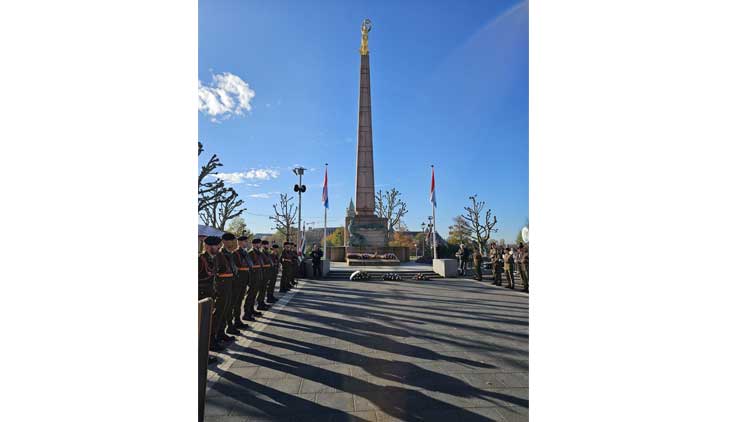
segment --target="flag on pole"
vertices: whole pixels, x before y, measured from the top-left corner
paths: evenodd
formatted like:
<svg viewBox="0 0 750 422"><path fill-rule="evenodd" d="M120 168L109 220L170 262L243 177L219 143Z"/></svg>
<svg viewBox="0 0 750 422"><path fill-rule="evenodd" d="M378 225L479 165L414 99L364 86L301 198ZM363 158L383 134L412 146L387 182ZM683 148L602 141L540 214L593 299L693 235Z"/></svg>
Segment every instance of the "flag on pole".
<svg viewBox="0 0 750 422"><path fill-rule="evenodd" d="M327 166L325 172L323 191L322 196L322 201L325 208L327 209L329 208L328 193L328 183L327 170Z"/></svg>
<svg viewBox="0 0 750 422"><path fill-rule="evenodd" d="M435 184L434 168L433 166L432 171L431 189L430 192L430 202L434 205L432 206L437 207L436 199Z"/></svg>

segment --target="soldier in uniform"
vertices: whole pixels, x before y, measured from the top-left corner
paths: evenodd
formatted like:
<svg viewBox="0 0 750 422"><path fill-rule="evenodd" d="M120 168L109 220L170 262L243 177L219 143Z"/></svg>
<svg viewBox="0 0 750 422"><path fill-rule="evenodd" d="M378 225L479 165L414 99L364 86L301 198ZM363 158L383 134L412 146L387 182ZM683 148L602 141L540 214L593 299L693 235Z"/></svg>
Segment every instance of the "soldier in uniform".
<svg viewBox="0 0 750 422"><path fill-rule="evenodd" d="M253 290L248 292L248 299L245 303L245 312L246 316L251 316L256 317L262 316L262 313L254 310L256 303L258 310L268 310L268 305L264 302L265 288L265 279L263 266L264 262L262 251L260 250L261 240L257 238L252 240L252 248L248 254L253 263L251 269L251 285ZM247 317L244 319L249 320Z"/></svg>
<svg viewBox="0 0 750 422"><path fill-rule="evenodd" d="M232 300L232 320L234 328L238 330L249 327L242 320L241 316L243 307L242 305L245 298L250 281L250 269L251 261L246 250L248 236L241 236L237 238L238 247L233 252L233 258L237 268L237 275L234 282Z"/></svg>
<svg viewBox="0 0 750 422"><path fill-rule="evenodd" d="M317 243L313 245L313 250L310 254L312 260L313 274L313 278L317 279L322 277L321 262L322 256L323 258L323 253L320 249L319 245Z"/></svg>
<svg viewBox="0 0 750 422"><path fill-rule="evenodd" d="M518 263L520 275L523 283L523 291L527 293L529 292L529 278L528 271L529 253L528 248L521 242L518 247L519 252Z"/></svg>
<svg viewBox="0 0 750 422"><path fill-rule="evenodd" d="M479 281L482 281L482 266L483 258L480 252L478 246L475 250L473 258L475 271L475 279Z"/></svg>
<svg viewBox="0 0 750 422"><path fill-rule="evenodd" d="M283 250L281 256L281 265L282 271L280 292L288 292L291 288L291 283L290 281L293 262L295 258L290 248L290 242L283 242Z"/></svg>
<svg viewBox="0 0 750 422"><path fill-rule="evenodd" d="M497 247L496 243L492 242L490 245L489 257L492 265L493 283L491 284L499 286L501 285L502 275L502 262L501 251Z"/></svg>
<svg viewBox="0 0 750 422"><path fill-rule="evenodd" d="M294 259L293 264L291 267L290 279L291 281L290 283L291 287L289 288L296 286L297 284L296 278L299 276L300 266L299 254L296 243L290 241L290 249L294 255Z"/></svg>
<svg viewBox="0 0 750 422"><path fill-rule="evenodd" d="M215 265L216 261L215 257L218 253L221 239L215 236L207 237L203 236L204 248L203 253L199 254L198 265L198 294L199 300L207 298L213 298L216 293L214 286L216 276ZM215 351L224 348L213 340L213 331L211 334L211 349ZM209 364L217 361L216 357L209 355L208 360ZM213 312L215 312L215 307L212 306L212 314L208 315L213 319Z"/></svg>
<svg viewBox="0 0 750 422"><path fill-rule="evenodd" d="M266 309L272 305L276 300L271 300L269 289L273 263L270 256L269 247L269 242L266 240L262 240L261 245L260 256L262 260L262 269L263 273L261 286L261 290L259 293L259 300L265 299Z"/></svg>
<svg viewBox="0 0 750 422"><path fill-rule="evenodd" d="M212 322L212 339L210 349L215 351L223 349L222 342L229 342L234 340L234 337L229 336L225 333L231 302L232 281L234 277L232 266L224 253L218 251L213 257L213 262L209 262L210 268L213 268L215 285L214 304L214 312ZM205 240L212 243L216 241L211 236ZM221 240L220 238L216 245L220 244Z"/></svg>
<svg viewBox="0 0 750 422"><path fill-rule="evenodd" d="M504 271L508 284L508 288L513 289L515 288L513 270L513 257L510 248L506 248L503 257L503 261Z"/></svg>
<svg viewBox="0 0 750 422"><path fill-rule="evenodd" d="M239 330L235 328L232 319L234 306L236 295L239 295L239 290L240 284L238 281L238 266L235 260L234 252L237 247L237 243L236 236L231 233L225 233L222 237L222 248L220 252L225 258L229 266L232 276L230 277L225 277L230 287L230 292L226 306L225 312L226 334L240 334Z"/></svg>
<svg viewBox="0 0 750 422"><path fill-rule="evenodd" d="M271 247L270 255L272 263L272 267L271 276L269 280L268 291L267 293L273 301L277 300L274 295L276 284L278 279L280 263L280 255L279 248L278 244L274 243Z"/></svg>

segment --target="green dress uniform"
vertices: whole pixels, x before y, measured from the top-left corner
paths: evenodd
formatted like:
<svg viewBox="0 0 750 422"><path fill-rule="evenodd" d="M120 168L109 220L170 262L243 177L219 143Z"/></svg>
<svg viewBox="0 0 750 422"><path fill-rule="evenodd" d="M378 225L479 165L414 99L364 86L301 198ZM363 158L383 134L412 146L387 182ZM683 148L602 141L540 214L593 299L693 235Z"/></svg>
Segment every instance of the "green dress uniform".
<svg viewBox="0 0 750 422"><path fill-rule="evenodd" d="M259 255L261 260L262 274L258 301L265 300L265 307L270 306L270 304L274 302L268 299L268 288L269 280L271 276L272 268L272 262L266 247L260 250Z"/></svg>
<svg viewBox="0 0 750 422"><path fill-rule="evenodd" d="M253 316L261 316L259 312L253 311L254 307L257 303L257 309L262 310L268 309L264 299L264 295L265 291L264 287L263 256L261 251L259 248L261 242L260 239L253 239L253 248L247 253L252 261L251 272L251 286L252 292L248 292L248 299L245 304L246 314L249 310Z"/></svg>
<svg viewBox="0 0 750 422"><path fill-rule="evenodd" d="M479 251L477 250L476 250L473 257L475 270L475 279L479 281L483 280L482 279L482 266L483 258Z"/></svg>
<svg viewBox="0 0 750 422"><path fill-rule="evenodd" d="M280 257L278 253L278 245L274 244L268 254L271 261L271 273L268 280L267 293L267 298L271 301L277 301L274 294L278 277L280 264Z"/></svg>
<svg viewBox="0 0 750 422"><path fill-rule="evenodd" d="M206 252L198 256L198 296L199 300L207 298L211 298L215 295L214 288L214 264L215 266L214 258Z"/></svg>
<svg viewBox="0 0 750 422"><path fill-rule="evenodd" d="M236 300L240 293L240 283L238 280L238 275L237 264L235 261L234 253L223 247L220 252L224 257L228 263L232 276L226 278L226 281L229 285L230 295L227 301L227 306L225 312L225 317L227 332L229 334L239 334L239 331L235 327L233 321L233 312Z"/></svg>
<svg viewBox="0 0 750 422"><path fill-rule="evenodd" d="M529 293L529 252L528 247L523 247L521 251L519 258L519 270L520 274L523 284L523 291Z"/></svg>
<svg viewBox="0 0 750 422"><path fill-rule="evenodd" d="M501 285L502 273L502 267L501 269L502 262L500 250L495 247L491 247L489 255L492 265L493 281L492 285Z"/></svg>
<svg viewBox="0 0 750 422"><path fill-rule="evenodd" d="M233 290L232 317L235 328L243 328L248 326L242 322L243 300L245 299L250 281L250 264L249 257L244 249L239 248L233 253L237 269L237 276L234 282L236 287ZM240 238L240 240L246 240L244 239Z"/></svg>
<svg viewBox="0 0 750 422"><path fill-rule="evenodd" d="M216 344L220 341L225 341L233 339L225 333L229 317L229 313L231 306L232 284L234 273L230 262L224 253L220 252L214 257L216 266L216 281L215 308L212 329L214 344Z"/></svg>
<svg viewBox="0 0 750 422"><path fill-rule="evenodd" d="M503 255L503 261L504 271L508 284L508 288L513 289L515 288L514 278L513 271L513 256L508 252Z"/></svg>

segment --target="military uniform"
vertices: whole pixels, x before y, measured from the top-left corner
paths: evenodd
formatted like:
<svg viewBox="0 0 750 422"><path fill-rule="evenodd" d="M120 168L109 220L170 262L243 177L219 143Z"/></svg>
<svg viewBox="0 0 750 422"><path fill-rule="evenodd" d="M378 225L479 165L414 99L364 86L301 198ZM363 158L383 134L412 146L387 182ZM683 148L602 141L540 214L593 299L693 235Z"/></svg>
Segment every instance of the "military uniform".
<svg viewBox="0 0 750 422"><path fill-rule="evenodd" d="M251 269L251 284L253 291L248 293L248 299L245 304L245 310L248 315L248 311L254 316L262 316L260 312L253 311L254 307L257 303L257 309L262 310L269 309L264 300L265 288L264 267L263 269L264 260L263 255L260 249L261 239L254 239L252 243L253 247L248 254L253 263Z"/></svg>
<svg viewBox="0 0 750 422"><path fill-rule="evenodd" d="M212 343L214 349L218 348L219 341L229 341L235 339L226 334L225 331L229 317L229 313L231 306L232 283L234 276L232 265L224 253L218 252L214 257L216 277L215 292L214 298L215 304L212 325Z"/></svg>
<svg viewBox="0 0 750 422"><path fill-rule="evenodd" d="M243 301L246 296L248 287L250 284L250 269L251 261L245 249L238 247L233 253L233 257L237 267L237 274L234 282L232 306L232 320L235 328L240 329L248 326L242 320ZM239 241L246 241L248 236L242 236L237 239Z"/></svg>
<svg viewBox="0 0 750 422"><path fill-rule="evenodd" d="M523 284L523 291L529 293L529 252L528 247L524 247L521 245L519 260L519 270L520 274Z"/></svg>
<svg viewBox="0 0 750 422"><path fill-rule="evenodd" d="M267 299L272 302L276 301L274 294L278 277L280 264L280 256L278 252L278 244L273 244L269 256L271 260L271 273L268 280L267 293Z"/></svg>
<svg viewBox="0 0 750 422"><path fill-rule="evenodd" d="M233 322L233 315L236 299L240 296L241 284L238 280L238 266L235 260L234 252L226 248L226 244L231 241L236 241L236 237L230 233L226 233L222 236L222 240L225 242L225 246L221 249L221 253L229 264L232 276L227 278L226 282L228 282L230 286L230 295L228 299L225 318L227 330L225 331L229 334L240 334Z"/></svg>
<svg viewBox="0 0 750 422"><path fill-rule="evenodd" d="M509 289L514 289L515 287L513 271L513 259L512 255L508 249L503 256L503 263L504 271L507 281Z"/></svg>
<svg viewBox="0 0 750 422"><path fill-rule="evenodd" d="M299 254L297 249L297 245L295 243L291 243L292 251L294 258L293 262L291 266L290 279L290 286L296 286L297 284L296 278L299 276L300 267Z"/></svg>
<svg viewBox="0 0 750 422"><path fill-rule="evenodd" d="M214 288L214 268L215 264L214 259L208 252L204 252L198 256L198 296L199 300L207 298L211 298L215 295Z"/></svg>
<svg viewBox="0 0 750 422"><path fill-rule="evenodd" d="M499 249L493 245L490 249L489 255L492 265L493 281L492 285L501 285L502 275L503 270L501 266L502 264L502 260L501 253Z"/></svg>
<svg viewBox="0 0 750 422"><path fill-rule="evenodd" d="M475 252L473 257L475 270L475 278L479 281L483 280L482 279L482 266L483 258L478 249Z"/></svg>
<svg viewBox="0 0 750 422"><path fill-rule="evenodd" d="M263 241L263 248L259 250L258 255L261 261L261 279L260 288L258 296L258 302L265 300L263 308L267 309L274 302L268 299L268 285L272 270L272 264L271 259L267 250L268 241Z"/></svg>
<svg viewBox="0 0 750 422"><path fill-rule="evenodd" d="M215 298L217 293L215 288L217 276L217 258L206 251L198 256L198 294L199 300L210 298ZM216 331L215 323L211 322L209 334L210 349L216 351L223 348L216 339L215 333ZM211 236L203 240L209 246L218 246L221 240L219 237ZM215 321L215 303L213 303L208 317ZM216 362L216 357L208 355L208 364Z"/></svg>
<svg viewBox="0 0 750 422"><path fill-rule="evenodd" d="M285 292L291 289L291 285L293 266L296 259L295 255L292 251L288 249L283 249L281 256L281 266L282 270L281 283L281 287L280 291ZM285 242L283 246L290 246L290 242Z"/></svg>

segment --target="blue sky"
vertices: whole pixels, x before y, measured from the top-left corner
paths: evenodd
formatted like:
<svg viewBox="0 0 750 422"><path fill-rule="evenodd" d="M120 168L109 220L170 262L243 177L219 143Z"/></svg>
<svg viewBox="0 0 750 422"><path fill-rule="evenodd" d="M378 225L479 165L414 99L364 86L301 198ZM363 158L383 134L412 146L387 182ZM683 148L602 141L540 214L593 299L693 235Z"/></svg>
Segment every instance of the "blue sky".
<svg viewBox="0 0 750 422"><path fill-rule="evenodd" d="M226 178L246 202L245 219L254 232L272 232L269 217L279 192L291 193L296 179L290 168L298 164L311 169L303 179L309 190L303 195L303 219L323 227L321 192L324 163L329 163L329 226L343 225L345 209L354 192L359 66L359 28L364 17L371 18L370 51L373 133L376 189L399 188L409 209L404 222L413 231L432 213L429 201L430 163L435 165L438 206L437 211L438 231L446 236L453 217L461 214L470 194L478 194L499 218L499 231L492 238L512 240L528 218L528 2L520 1L287 1L205 0L199 2L199 80L205 93L234 95L232 106L212 104L199 112L199 137L206 150L198 160L203 164L214 152L220 157Z"/></svg>

